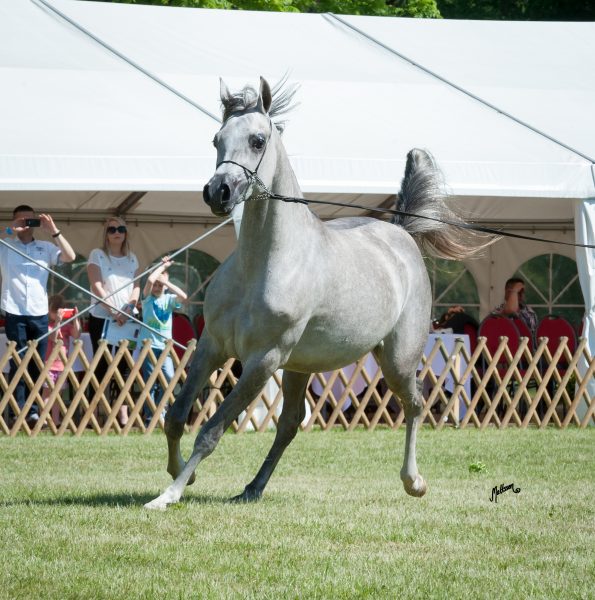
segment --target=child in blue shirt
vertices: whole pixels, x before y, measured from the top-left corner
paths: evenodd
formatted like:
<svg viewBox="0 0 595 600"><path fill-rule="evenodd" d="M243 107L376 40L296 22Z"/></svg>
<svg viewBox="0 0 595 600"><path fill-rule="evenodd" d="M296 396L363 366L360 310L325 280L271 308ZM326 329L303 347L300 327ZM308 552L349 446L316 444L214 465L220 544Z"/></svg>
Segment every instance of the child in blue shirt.
<svg viewBox="0 0 595 600"><path fill-rule="evenodd" d="M173 264L168 255L162 259L162 264L149 275L143 291L142 314L143 322L153 329L162 334L161 336L148 329L143 328L141 339L151 339L151 347L156 359L159 358L165 346L165 341L172 338L172 312L181 307L181 303L187 299L186 293L169 281L167 269ZM163 374L168 383L173 378L174 372L173 362L170 355L166 357L161 369ZM151 391L151 397L157 407L162 397L164 390L157 379ZM143 374L145 381L149 378L154 369L154 363L148 357L143 364ZM152 417L152 411L145 404L144 414L147 425ZM162 418L165 413L165 408L162 413Z"/></svg>

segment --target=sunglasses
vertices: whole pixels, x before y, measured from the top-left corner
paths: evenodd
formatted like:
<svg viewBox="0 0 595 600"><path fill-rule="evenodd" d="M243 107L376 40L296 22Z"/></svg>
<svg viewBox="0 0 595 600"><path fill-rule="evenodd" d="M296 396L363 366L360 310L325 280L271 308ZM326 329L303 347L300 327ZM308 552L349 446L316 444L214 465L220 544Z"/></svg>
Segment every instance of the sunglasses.
<svg viewBox="0 0 595 600"><path fill-rule="evenodd" d="M117 227L115 226L108 226L106 230L108 234L112 234L119 233L123 234L127 232L127 227L122 225Z"/></svg>

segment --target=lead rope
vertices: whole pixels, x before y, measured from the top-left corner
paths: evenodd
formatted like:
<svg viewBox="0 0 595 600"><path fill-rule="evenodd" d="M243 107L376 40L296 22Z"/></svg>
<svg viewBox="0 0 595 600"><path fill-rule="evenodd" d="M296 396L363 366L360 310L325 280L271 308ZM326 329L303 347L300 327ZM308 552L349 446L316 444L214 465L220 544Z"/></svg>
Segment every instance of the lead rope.
<svg viewBox="0 0 595 600"><path fill-rule="evenodd" d="M292 203L326 205L350 208L355 208L376 213L395 215L429 220L464 229L506 237L575 247L595 249L595 245L560 241L514 233L503 230L449 220L412 213L396 209L388 209L369 207L357 204L350 204L333 201L316 200L280 195L271 192L260 178L257 173L249 170L242 165L233 161L222 161L238 165L243 168L249 183L249 189L254 185L261 190L256 195L249 198L243 198L241 201L271 199Z"/></svg>

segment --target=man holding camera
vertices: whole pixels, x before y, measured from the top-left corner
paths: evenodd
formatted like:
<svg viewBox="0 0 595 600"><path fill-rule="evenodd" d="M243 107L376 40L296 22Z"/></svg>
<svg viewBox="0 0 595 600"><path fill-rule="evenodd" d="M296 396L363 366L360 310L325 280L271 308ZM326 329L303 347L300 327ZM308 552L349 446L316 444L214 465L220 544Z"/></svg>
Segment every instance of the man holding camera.
<svg viewBox="0 0 595 600"><path fill-rule="evenodd" d="M29 340L34 340L48 333L48 302L47 291L48 271L41 266L52 267L58 264L72 262L75 258L75 252L55 224L51 216L47 214L36 215L29 205L20 205L13 210L13 221L10 227L6 229L7 233L17 235L5 239L6 244L0 244L0 270L2 278L1 307L5 314L5 332L8 340L16 342L17 351L24 348ZM15 389L15 396L18 406L22 409L26 403L27 392L25 382L21 378ZM27 422L31 425L39 419L38 406L34 402L27 417ZM39 228L47 233L52 238L52 242L35 240L34 236L35 228ZM28 365L28 371L33 381L37 380L40 372L32 359ZM46 357L47 336L37 345L37 351L42 360ZM17 368L16 362L10 360L10 379L14 378ZM11 247L27 255L28 259L10 248Z"/></svg>

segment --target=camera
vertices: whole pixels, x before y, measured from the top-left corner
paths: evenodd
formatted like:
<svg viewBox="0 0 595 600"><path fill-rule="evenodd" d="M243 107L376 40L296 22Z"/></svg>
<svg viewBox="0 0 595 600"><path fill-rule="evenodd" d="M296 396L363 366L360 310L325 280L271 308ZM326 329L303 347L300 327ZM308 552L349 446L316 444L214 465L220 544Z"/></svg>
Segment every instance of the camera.
<svg viewBox="0 0 595 600"><path fill-rule="evenodd" d="M74 316L75 314L75 309L73 308L63 308L62 311L62 320L66 320Z"/></svg>
<svg viewBox="0 0 595 600"><path fill-rule="evenodd" d="M30 227L40 227L42 221L38 218L26 218L25 221L25 226Z"/></svg>

